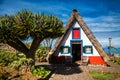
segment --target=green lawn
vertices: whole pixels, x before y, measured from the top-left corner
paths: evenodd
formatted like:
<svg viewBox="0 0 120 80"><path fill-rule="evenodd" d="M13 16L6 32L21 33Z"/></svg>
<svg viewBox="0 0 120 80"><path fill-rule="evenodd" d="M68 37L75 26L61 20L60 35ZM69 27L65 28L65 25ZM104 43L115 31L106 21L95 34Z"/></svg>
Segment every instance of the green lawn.
<svg viewBox="0 0 120 80"><path fill-rule="evenodd" d="M105 73L105 74L98 72L92 71L94 72L90 72L90 74L94 79L95 80L112 80L118 75L111 73Z"/></svg>

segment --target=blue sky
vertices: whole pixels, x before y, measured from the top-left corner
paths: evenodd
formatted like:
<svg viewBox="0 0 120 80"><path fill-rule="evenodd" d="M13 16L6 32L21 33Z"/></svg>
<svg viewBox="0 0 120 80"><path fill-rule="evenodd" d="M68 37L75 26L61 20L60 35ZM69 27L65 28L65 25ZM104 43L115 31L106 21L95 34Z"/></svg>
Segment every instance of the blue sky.
<svg viewBox="0 0 120 80"><path fill-rule="evenodd" d="M36 13L40 12L38 13L44 12L46 14L50 14L54 15L58 17L62 20L64 24L66 23L73 9L76 8L80 14L83 18L86 23L93 32L96 37L102 45L104 47L108 46L108 38L111 37L112 39L112 45L118 47L120 47L120 42L119 44L120 38L120 0L0 0L0 14L1 16L5 14L13 14L21 10L22 9L27 9L32 11Z"/></svg>

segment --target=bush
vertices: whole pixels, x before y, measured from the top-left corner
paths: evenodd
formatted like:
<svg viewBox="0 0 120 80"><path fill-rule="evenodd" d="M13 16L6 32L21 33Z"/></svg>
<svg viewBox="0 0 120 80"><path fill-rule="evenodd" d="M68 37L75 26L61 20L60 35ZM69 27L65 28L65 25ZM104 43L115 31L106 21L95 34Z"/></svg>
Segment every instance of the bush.
<svg viewBox="0 0 120 80"><path fill-rule="evenodd" d="M112 61L112 62L116 64L120 65L120 58L115 58L110 60Z"/></svg>
<svg viewBox="0 0 120 80"><path fill-rule="evenodd" d="M45 62L46 60L47 53L46 55L47 51L46 48L42 46L39 46L38 50L36 52L37 61L40 62Z"/></svg>
<svg viewBox="0 0 120 80"><path fill-rule="evenodd" d="M16 77L20 75L19 74L18 71L8 66L2 67L1 65L0 68L0 80L12 80L9 78L12 78L16 76Z"/></svg>
<svg viewBox="0 0 120 80"><path fill-rule="evenodd" d="M18 56L13 53L3 50L0 50L0 66L7 66L12 62L15 60L18 60L20 58Z"/></svg>
<svg viewBox="0 0 120 80"><path fill-rule="evenodd" d="M0 66L0 80L4 80L9 79L7 78L11 75L5 71L7 70L3 69L5 68Z"/></svg>
<svg viewBox="0 0 120 80"><path fill-rule="evenodd" d="M42 78L46 78L50 73L51 72L44 69L46 68L42 67L38 66L40 67L36 67L31 71L33 75L40 76Z"/></svg>
<svg viewBox="0 0 120 80"><path fill-rule="evenodd" d="M26 71L29 69L31 69L33 61L32 59L26 59L25 57L20 55L20 56L10 52L4 50L0 50L0 66L9 66L13 68L18 70L23 68L23 66Z"/></svg>
<svg viewBox="0 0 120 80"><path fill-rule="evenodd" d="M46 78L49 74L51 72L44 69L46 68L42 67L36 67L32 69L33 60L32 59L28 59L23 56L20 56L10 52L4 50L0 50L0 80L4 80L9 79L7 78L11 76L10 72L11 73L9 70L11 69L9 68L14 69L13 70L12 72L16 70L16 71L20 73L19 74L20 76L21 72L23 72L24 69L24 72L31 71L32 74L36 76L40 76L42 78ZM8 68L4 68L6 67L10 67Z"/></svg>
<svg viewBox="0 0 120 80"><path fill-rule="evenodd" d="M32 66L33 61L30 57L29 59L22 57L24 58L20 58L17 60L13 61L10 65L11 67L16 69L19 70L23 70L24 69L26 71L30 70Z"/></svg>

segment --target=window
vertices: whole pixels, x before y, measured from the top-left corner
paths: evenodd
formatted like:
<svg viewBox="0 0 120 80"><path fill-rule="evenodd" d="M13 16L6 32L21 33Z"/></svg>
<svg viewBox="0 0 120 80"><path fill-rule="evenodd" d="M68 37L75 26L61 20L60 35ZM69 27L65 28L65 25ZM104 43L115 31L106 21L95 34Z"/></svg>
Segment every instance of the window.
<svg viewBox="0 0 120 80"><path fill-rule="evenodd" d="M70 51L70 47L68 46L63 46L61 47L62 51L62 54L68 54Z"/></svg>
<svg viewBox="0 0 120 80"><path fill-rule="evenodd" d="M83 51L84 53L88 54L92 54L93 53L93 49L92 46L84 46Z"/></svg>
<svg viewBox="0 0 120 80"><path fill-rule="evenodd" d="M73 38L77 39L80 38L80 28L74 28L73 31Z"/></svg>
<svg viewBox="0 0 120 80"><path fill-rule="evenodd" d="M70 50L66 47L64 47L63 50L64 53L68 53L69 51Z"/></svg>

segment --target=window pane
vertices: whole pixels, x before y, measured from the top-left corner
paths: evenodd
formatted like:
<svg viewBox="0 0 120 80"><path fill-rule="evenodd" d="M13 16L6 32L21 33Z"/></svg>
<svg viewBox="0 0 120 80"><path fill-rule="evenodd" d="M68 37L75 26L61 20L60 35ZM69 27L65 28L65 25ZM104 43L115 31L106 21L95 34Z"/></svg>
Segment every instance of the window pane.
<svg viewBox="0 0 120 80"><path fill-rule="evenodd" d="M68 48L64 48L63 51L64 53L68 53L69 52Z"/></svg>
<svg viewBox="0 0 120 80"><path fill-rule="evenodd" d="M69 54L70 50L70 47L68 46L62 46L61 48L62 52L60 53L65 54Z"/></svg>
<svg viewBox="0 0 120 80"><path fill-rule="evenodd" d="M89 47L88 46L85 50L86 53L91 53L91 48Z"/></svg>
<svg viewBox="0 0 120 80"><path fill-rule="evenodd" d="M92 54L93 53L93 49L92 46L84 46L83 51L85 53Z"/></svg>

